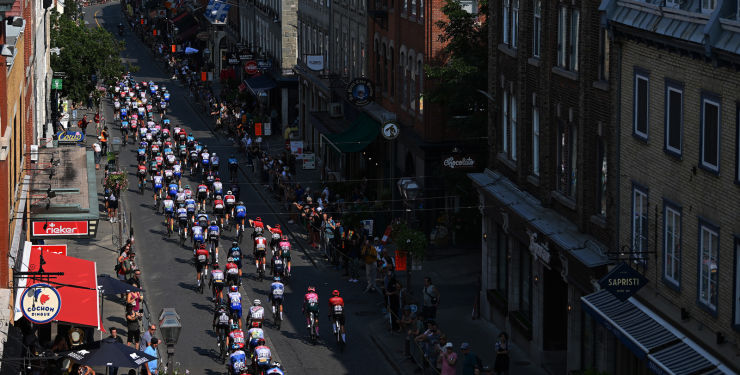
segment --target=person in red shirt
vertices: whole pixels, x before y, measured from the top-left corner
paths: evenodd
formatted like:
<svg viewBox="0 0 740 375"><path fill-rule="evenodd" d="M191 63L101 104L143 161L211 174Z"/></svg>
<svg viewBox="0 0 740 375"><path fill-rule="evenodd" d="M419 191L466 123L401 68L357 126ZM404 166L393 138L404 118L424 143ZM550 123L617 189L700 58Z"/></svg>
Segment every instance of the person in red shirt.
<svg viewBox="0 0 740 375"><path fill-rule="evenodd" d="M335 321L339 323L342 341L346 343L345 323L344 308L344 302L342 297L340 297L340 292L337 290L332 290L332 297L328 300L329 308L329 317L332 321L332 326L336 335L336 327L334 324Z"/></svg>
<svg viewBox="0 0 740 375"><path fill-rule="evenodd" d="M273 227L269 226L268 224L267 229L271 234L270 245L270 247L273 253L273 255L278 252L278 245L280 241L281 237L283 233L281 229L279 224L277 224Z"/></svg>
<svg viewBox="0 0 740 375"><path fill-rule="evenodd" d="M201 273L205 267L205 272L208 273L208 263L209 251L206 249L205 244L201 243L198 248L195 252L195 264L197 275L197 286L200 287L201 283Z"/></svg>
<svg viewBox="0 0 740 375"><path fill-rule="evenodd" d="M252 236L253 239L260 235L264 232L264 224L261 219L262 218L258 217L254 220L249 219L250 227L251 225L254 229Z"/></svg>

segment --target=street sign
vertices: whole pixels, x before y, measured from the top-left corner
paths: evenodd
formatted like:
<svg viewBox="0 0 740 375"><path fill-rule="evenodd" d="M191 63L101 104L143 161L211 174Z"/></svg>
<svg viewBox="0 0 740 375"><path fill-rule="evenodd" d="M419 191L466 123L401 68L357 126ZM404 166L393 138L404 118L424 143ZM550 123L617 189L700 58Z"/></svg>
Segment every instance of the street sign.
<svg viewBox="0 0 740 375"><path fill-rule="evenodd" d="M366 78L357 78L350 82L347 88L347 100L351 103L357 106L364 106L368 104L373 101L374 97L374 91L372 82Z"/></svg>
<svg viewBox="0 0 740 375"><path fill-rule="evenodd" d="M62 90L62 79L60 78L53 78L52 81L52 89L55 90Z"/></svg>
<svg viewBox="0 0 740 375"><path fill-rule="evenodd" d="M244 69L247 74L252 75L258 73L258 65L256 61L252 60L245 62L245 66Z"/></svg>
<svg viewBox="0 0 740 375"><path fill-rule="evenodd" d="M599 281L600 286L612 294L621 301L626 301L644 286L648 281L643 275L626 263L622 262Z"/></svg>
<svg viewBox="0 0 740 375"><path fill-rule="evenodd" d="M311 170L315 169L315 154L313 153L304 153L303 156L303 169L306 170Z"/></svg>
<svg viewBox="0 0 740 375"><path fill-rule="evenodd" d="M66 78L66 72L60 71L55 71L57 72L53 72L53 78Z"/></svg>
<svg viewBox="0 0 740 375"><path fill-rule="evenodd" d="M62 255L66 256L67 254L67 246L66 244L62 244L60 245L34 245L32 246L32 250L36 250L58 255Z"/></svg>
<svg viewBox="0 0 740 375"><path fill-rule="evenodd" d="M88 221L34 221L32 224L32 231L31 236L35 238L53 237L62 238L72 238L88 236L90 234L89 229Z"/></svg>

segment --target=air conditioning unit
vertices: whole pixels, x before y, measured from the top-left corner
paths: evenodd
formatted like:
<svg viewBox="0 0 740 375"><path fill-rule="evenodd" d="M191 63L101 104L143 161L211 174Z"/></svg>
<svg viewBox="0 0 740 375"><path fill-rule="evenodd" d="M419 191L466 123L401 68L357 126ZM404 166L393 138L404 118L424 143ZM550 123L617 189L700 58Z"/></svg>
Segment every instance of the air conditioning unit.
<svg viewBox="0 0 740 375"><path fill-rule="evenodd" d="M332 118L341 118L343 115L343 109L341 103L330 103L329 106L329 116Z"/></svg>

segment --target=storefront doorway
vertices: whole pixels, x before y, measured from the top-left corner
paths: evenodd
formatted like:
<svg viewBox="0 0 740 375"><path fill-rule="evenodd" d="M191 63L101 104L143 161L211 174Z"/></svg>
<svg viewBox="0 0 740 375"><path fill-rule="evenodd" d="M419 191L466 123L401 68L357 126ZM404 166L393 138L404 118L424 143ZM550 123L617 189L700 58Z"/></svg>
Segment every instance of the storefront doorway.
<svg viewBox="0 0 740 375"><path fill-rule="evenodd" d="M559 370L565 370L568 332L568 286L563 280L559 272L555 270L544 268L543 283L544 290L543 321L543 365L551 369L558 370L553 373L564 373Z"/></svg>

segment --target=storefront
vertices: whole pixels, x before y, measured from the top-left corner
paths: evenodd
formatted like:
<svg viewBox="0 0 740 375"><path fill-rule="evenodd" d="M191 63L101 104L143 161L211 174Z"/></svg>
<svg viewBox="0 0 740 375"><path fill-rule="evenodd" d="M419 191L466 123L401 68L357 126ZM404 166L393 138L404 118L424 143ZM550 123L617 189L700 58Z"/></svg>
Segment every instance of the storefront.
<svg viewBox="0 0 740 375"><path fill-rule="evenodd" d="M478 190L482 217L482 274L481 316L509 332L512 340L538 365L551 369L556 373L566 373L567 369L581 368L585 351L591 350L583 341L583 331L588 327L580 308L580 297L595 291L596 280L605 273L608 261L605 248L593 238L578 231L575 225L551 209L546 208L533 196L520 190L503 175L486 169L483 173L468 174Z"/></svg>

